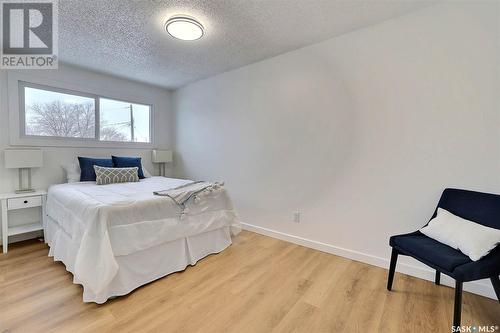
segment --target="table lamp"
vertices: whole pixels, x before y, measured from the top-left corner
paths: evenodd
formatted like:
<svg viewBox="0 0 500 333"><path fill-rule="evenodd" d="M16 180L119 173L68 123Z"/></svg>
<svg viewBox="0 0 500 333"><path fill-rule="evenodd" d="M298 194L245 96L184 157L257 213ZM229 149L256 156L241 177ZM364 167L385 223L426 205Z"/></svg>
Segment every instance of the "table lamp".
<svg viewBox="0 0 500 333"><path fill-rule="evenodd" d="M155 163L159 163L159 175L161 176L165 176L165 163L170 162L172 162L172 151L166 150L152 150L152 162Z"/></svg>
<svg viewBox="0 0 500 333"><path fill-rule="evenodd" d="M41 149L8 149L4 150L4 156L5 168L17 168L19 176L19 188L14 192L19 193L26 193L35 192L35 190L31 188L31 168L39 167L43 167L43 155ZM27 173L27 184L25 187L24 180L24 174Z"/></svg>

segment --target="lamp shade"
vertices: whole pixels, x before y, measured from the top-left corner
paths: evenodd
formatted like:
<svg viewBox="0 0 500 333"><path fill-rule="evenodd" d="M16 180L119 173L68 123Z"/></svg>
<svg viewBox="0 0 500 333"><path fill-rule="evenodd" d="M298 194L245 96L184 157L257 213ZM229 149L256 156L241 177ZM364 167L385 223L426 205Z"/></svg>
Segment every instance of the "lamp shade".
<svg viewBox="0 0 500 333"><path fill-rule="evenodd" d="M5 149L4 152L5 168L24 168L43 167L43 155L41 149Z"/></svg>
<svg viewBox="0 0 500 333"><path fill-rule="evenodd" d="M172 162L172 151L168 150L152 150L152 162L155 163L161 163Z"/></svg>

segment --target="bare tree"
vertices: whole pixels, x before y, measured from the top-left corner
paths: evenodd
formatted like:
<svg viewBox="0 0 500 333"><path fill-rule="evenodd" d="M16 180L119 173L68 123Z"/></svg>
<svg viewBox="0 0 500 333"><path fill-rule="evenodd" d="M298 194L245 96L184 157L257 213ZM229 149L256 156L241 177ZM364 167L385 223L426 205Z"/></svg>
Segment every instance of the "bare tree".
<svg viewBox="0 0 500 333"><path fill-rule="evenodd" d="M66 104L59 101L55 101L50 103L35 103L30 106L32 116L26 129L28 134L49 136L74 137L93 138L95 134L95 115L93 103L84 103Z"/></svg>
<svg viewBox="0 0 500 333"><path fill-rule="evenodd" d="M117 130L116 128L112 127L102 127L100 131L100 136L101 140L106 141L128 141L127 137L122 133Z"/></svg>
<svg viewBox="0 0 500 333"><path fill-rule="evenodd" d="M93 103L77 103L71 104L54 101L49 103L36 103L29 106L31 115L29 120L26 125L26 133L30 135L53 136L64 137L95 138L95 109ZM127 141L127 136L110 125L103 124L100 133L100 139L107 141Z"/></svg>

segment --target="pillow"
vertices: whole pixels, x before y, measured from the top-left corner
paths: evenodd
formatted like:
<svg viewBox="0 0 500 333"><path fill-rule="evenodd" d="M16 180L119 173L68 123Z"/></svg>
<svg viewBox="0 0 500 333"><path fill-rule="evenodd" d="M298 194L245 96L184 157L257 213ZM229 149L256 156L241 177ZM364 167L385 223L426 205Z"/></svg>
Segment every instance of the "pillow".
<svg viewBox="0 0 500 333"><path fill-rule="evenodd" d="M67 182L70 183L79 182L80 180L81 172L79 164L75 162L68 164L62 166L66 174Z"/></svg>
<svg viewBox="0 0 500 333"><path fill-rule="evenodd" d="M144 167L141 169L143 169L143 173L145 178L151 178L152 176L150 172Z"/></svg>
<svg viewBox="0 0 500 333"><path fill-rule="evenodd" d="M102 185L118 183L133 182L138 182L139 180L137 167L127 168L111 168L94 165L94 169L96 174L96 185Z"/></svg>
<svg viewBox="0 0 500 333"><path fill-rule="evenodd" d="M137 167L138 169L138 175L140 179L144 179L145 177L142 168L141 158L139 157L122 157L112 156L113 166L116 168L122 168Z"/></svg>
<svg viewBox="0 0 500 333"><path fill-rule="evenodd" d="M436 217L429 222L427 226L423 227L420 231L427 236L460 251L469 257L473 261L477 261L494 249L500 242L500 230L482 225L459 217L441 208L438 208Z"/></svg>
<svg viewBox="0 0 500 333"><path fill-rule="evenodd" d="M112 159L92 158L82 157L78 157L80 167L81 171L80 177L80 181L96 181L96 175L93 166L96 165L104 167L113 167L113 163Z"/></svg>

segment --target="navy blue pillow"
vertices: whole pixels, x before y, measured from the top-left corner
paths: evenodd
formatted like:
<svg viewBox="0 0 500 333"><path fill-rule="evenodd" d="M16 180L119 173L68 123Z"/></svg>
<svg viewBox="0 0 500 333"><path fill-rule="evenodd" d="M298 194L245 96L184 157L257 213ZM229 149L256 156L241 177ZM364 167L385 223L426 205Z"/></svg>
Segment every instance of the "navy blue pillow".
<svg viewBox="0 0 500 333"><path fill-rule="evenodd" d="M81 171L80 181L96 181L96 176L93 165L104 167L113 167L113 163L112 159L92 158L82 157L78 157L79 162Z"/></svg>
<svg viewBox="0 0 500 333"><path fill-rule="evenodd" d="M139 179L144 179L145 177L142 168L141 158L139 157L122 157L112 156L112 158L113 164L115 168L121 168L138 167L138 175Z"/></svg>

